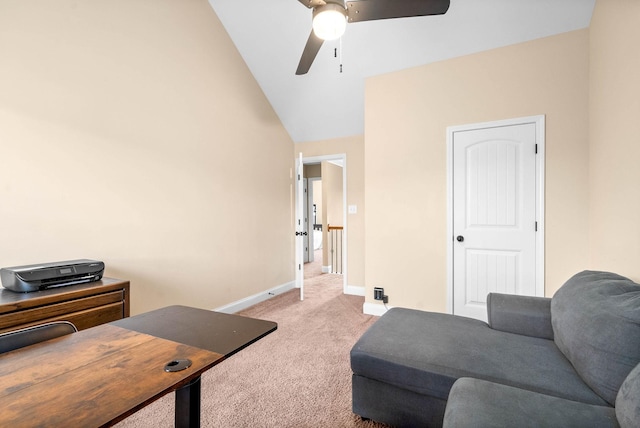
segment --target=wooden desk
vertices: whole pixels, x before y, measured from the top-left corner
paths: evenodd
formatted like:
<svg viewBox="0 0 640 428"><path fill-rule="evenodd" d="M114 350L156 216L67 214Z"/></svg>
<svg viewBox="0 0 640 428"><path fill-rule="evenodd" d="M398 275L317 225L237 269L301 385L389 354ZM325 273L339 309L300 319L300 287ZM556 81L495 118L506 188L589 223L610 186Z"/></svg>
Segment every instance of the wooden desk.
<svg viewBox="0 0 640 428"><path fill-rule="evenodd" d="M238 352L263 337L277 329L277 323L247 317L176 305L159 309L128 318L113 322L112 324L132 330L181 343L221 354L226 358ZM198 379L189 387L185 387L177 390L175 399L176 411L175 426L199 427L200 403L200 384Z"/></svg>
<svg viewBox="0 0 640 428"><path fill-rule="evenodd" d="M164 395L181 387L196 379L205 371L223 359L223 355L173 342L106 324L8 353L0 356L0 400L2 407L0 414L0 426L32 427L39 426L93 427L110 426ZM180 372L166 373L163 368L170 360L188 357L193 363L191 367Z"/></svg>
<svg viewBox="0 0 640 428"><path fill-rule="evenodd" d="M178 306L129 318L126 327L115 325L121 322L101 325L83 331L0 355L0 426L34 427L39 426L97 427L113 425L169 392L176 391L176 427L198 427L200 423L200 375L232 354L276 329L277 325L272 322ZM232 347L221 345L228 353L220 353L136 331L135 327L149 323L158 325L160 334L164 329L163 324L173 322L182 327L173 330L173 335L186 330L196 330L216 337L216 331L231 332ZM176 359L191 359L191 367L171 374L164 371L165 364ZM227 323L217 326L205 321L204 326L194 323L205 318L208 313L215 320L222 314ZM242 332L248 321L254 330L248 336ZM160 320L168 314L177 318Z"/></svg>

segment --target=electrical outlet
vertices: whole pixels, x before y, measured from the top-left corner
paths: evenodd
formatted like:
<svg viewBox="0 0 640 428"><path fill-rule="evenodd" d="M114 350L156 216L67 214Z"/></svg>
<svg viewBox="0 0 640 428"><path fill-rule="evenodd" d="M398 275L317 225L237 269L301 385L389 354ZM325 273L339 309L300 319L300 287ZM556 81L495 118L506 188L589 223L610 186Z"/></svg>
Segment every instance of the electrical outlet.
<svg viewBox="0 0 640 428"><path fill-rule="evenodd" d="M384 304L388 303L388 296L384 294L384 288L380 287L374 287L374 300L379 300L383 301Z"/></svg>

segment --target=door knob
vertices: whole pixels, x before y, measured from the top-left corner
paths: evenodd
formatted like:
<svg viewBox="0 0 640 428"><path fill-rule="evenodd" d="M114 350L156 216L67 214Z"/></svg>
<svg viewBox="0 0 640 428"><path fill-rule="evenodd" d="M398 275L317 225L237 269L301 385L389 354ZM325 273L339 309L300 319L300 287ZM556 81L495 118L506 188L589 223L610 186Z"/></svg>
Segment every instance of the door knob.
<svg viewBox="0 0 640 428"><path fill-rule="evenodd" d="M458 242L462 242L464 241L464 237L462 235L458 235L456 238L456 239Z"/></svg>

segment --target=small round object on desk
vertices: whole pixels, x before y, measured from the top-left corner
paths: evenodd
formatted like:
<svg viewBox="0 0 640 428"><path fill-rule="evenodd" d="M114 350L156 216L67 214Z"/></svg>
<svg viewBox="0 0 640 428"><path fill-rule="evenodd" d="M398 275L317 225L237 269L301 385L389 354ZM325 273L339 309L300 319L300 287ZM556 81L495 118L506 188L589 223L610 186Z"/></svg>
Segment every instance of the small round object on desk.
<svg viewBox="0 0 640 428"><path fill-rule="evenodd" d="M191 366L192 365L192 361L188 359L178 359L170 361L166 364L164 368L165 372L177 372L185 369Z"/></svg>

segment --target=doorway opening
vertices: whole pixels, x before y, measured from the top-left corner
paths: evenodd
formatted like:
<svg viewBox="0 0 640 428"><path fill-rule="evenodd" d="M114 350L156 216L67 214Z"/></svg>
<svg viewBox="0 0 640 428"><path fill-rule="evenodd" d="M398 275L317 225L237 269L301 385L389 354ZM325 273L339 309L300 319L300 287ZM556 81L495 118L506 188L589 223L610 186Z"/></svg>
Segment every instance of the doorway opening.
<svg viewBox="0 0 640 428"><path fill-rule="evenodd" d="M313 278L328 272L328 270L325 266L323 254L324 247L323 234L323 184L322 179L321 164L305 164L306 193L306 205L307 207L305 217L307 218L308 230L308 237L305 243L304 274L305 279Z"/></svg>
<svg viewBox="0 0 640 428"><path fill-rule="evenodd" d="M331 155L302 158L302 164L301 185L305 190L296 193L296 199L300 194L302 199L302 218L298 220L303 227L301 236L296 241L297 253L302 253L303 263L298 264L297 286L301 289L301 298L303 298L304 282L325 275L324 280L330 280L328 274L333 277L332 282L340 281L344 292L347 287L347 241L346 220L347 216L346 199L347 195L346 178L346 154ZM336 239L336 230L339 230L340 240Z"/></svg>

